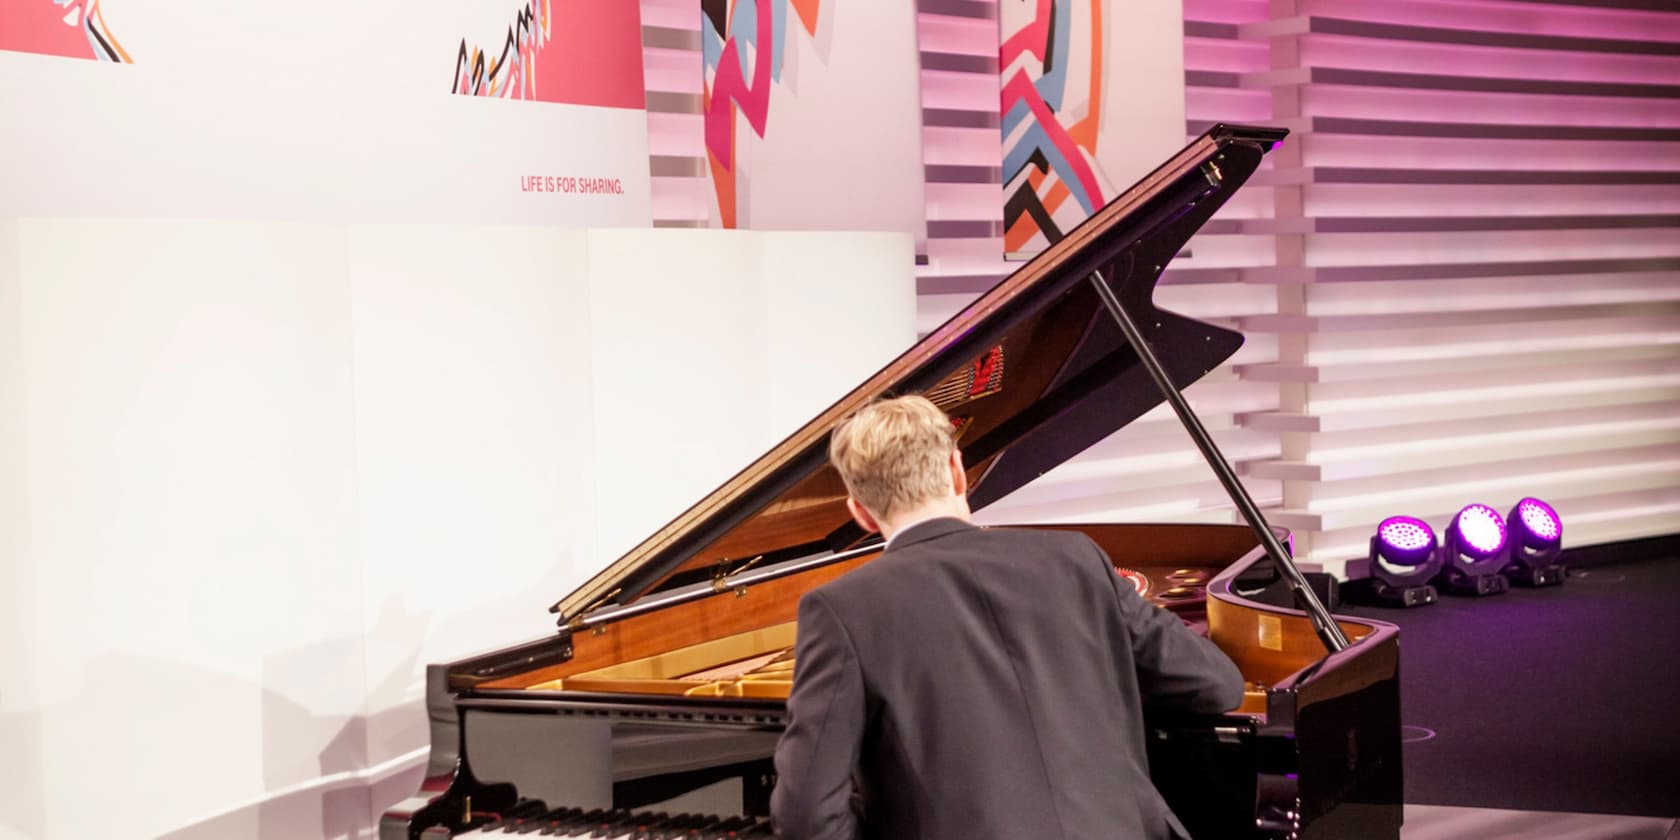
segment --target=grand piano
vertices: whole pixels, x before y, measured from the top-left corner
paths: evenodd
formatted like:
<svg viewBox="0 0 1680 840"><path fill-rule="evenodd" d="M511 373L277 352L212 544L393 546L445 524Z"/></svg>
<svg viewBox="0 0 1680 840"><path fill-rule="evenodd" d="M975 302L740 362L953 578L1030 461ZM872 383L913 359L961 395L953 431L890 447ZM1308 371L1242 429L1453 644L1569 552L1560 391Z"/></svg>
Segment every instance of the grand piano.
<svg viewBox="0 0 1680 840"><path fill-rule="evenodd" d="M796 605L802 594L877 557L879 542L850 522L841 481L825 457L829 432L846 414L879 397L922 392L954 417L976 511L1004 497L1160 404L1170 402L1243 514L1247 524L1063 524L1090 534L1143 596L1207 634L1241 669L1247 686L1241 707L1216 717L1149 714L1150 773L1174 810L1197 838L1396 838L1402 821L1397 627L1382 622L1329 615L1288 556L1288 534L1267 525L1178 392L1220 364L1242 344L1239 333L1157 309L1152 294L1162 269L1285 136L1279 129L1218 125L1203 134L1114 201L656 533L553 605L559 632L524 644L427 668L431 753L423 787L382 815L380 840L495 836L771 837L767 803L776 778L770 762L795 670Z"/></svg>

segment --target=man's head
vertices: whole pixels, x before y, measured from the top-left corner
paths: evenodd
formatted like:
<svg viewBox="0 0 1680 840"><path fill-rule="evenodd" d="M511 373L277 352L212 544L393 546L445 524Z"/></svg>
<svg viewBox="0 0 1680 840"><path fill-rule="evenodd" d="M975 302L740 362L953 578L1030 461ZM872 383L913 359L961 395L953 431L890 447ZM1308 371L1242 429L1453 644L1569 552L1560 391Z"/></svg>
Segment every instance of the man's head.
<svg viewBox="0 0 1680 840"><path fill-rule="evenodd" d="M829 456L845 482L853 515L866 529L892 532L891 525L924 512L965 515L967 483L950 420L938 407L924 397L914 395L870 403L837 426L830 438Z"/></svg>

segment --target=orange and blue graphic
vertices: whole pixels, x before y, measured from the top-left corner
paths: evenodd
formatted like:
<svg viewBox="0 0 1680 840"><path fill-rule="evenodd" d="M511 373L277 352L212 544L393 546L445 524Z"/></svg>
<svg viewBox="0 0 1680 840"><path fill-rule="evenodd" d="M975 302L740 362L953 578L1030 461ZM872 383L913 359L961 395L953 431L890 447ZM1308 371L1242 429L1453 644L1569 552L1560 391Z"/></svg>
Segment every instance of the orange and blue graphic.
<svg viewBox="0 0 1680 840"><path fill-rule="evenodd" d="M773 85L780 82L785 52L788 46L787 26L790 9L808 37L817 36L820 0L702 0L702 48L704 64L703 102L705 146L722 227L737 228L737 178L739 171L736 137L737 112L744 117L754 133L762 139L766 133Z"/></svg>
<svg viewBox="0 0 1680 840"><path fill-rule="evenodd" d="M639 5L619 0L530 0L514 8L504 36L488 50L460 39L450 93L462 95L639 109L645 104Z"/></svg>
<svg viewBox="0 0 1680 840"><path fill-rule="evenodd" d="M1003 151L1005 253L1024 256L1042 250L1101 208L1115 193L1097 161L1103 74L1102 0L1039 0L1035 3L1006 3L1001 14L1000 74Z"/></svg>
<svg viewBox="0 0 1680 840"><path fill-rule="evenodd" d="M107 26L98 0L0 0L0 50L4 50L132 64L132 59Z"/></svg>

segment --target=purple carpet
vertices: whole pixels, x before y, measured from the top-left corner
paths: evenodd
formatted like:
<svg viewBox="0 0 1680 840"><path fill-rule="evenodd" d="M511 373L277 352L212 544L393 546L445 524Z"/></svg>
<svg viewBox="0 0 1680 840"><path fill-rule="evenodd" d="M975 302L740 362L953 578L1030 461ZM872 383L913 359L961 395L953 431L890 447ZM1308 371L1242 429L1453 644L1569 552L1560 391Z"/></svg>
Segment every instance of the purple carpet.
<svg viewBox="0 0 1680 840"><path fill-rule="evenodd" d="M1405 802L1415 804L1680 817L1680 556L1575 568L1563 586L1520 590L1482 598L1444 597L1435 605L1406 609L1343 605L1338 612L1382 619L1401 626L1402 720L1409 741L1404 748Z"/></svg>

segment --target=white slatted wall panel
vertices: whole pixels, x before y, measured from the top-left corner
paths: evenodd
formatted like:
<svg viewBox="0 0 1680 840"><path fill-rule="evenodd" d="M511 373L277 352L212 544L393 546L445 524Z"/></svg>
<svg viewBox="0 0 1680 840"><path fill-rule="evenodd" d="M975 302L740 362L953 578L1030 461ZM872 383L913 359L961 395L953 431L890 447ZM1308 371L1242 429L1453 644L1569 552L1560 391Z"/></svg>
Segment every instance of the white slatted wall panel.
<svg viewBox="0 0 1680 840"><path fill-rule="evenodd" d="M1243 41L1270 47L1271 68L1238 76L1232 96L1269 98L1275 121L1295 130L1268 177L1277 196L1277 263L1246 278L1277 293L1278 312L1240 319L1248 335L1273 335L1281 348L1276 362L1241 366L1242 379L1279 388L1280 410L1244 415L1244 427L1281 436L1283 457L1249 466L1248 475L1283 483L1284 503L1270 518L1296 531L1304 562L1341 573L1387 514L1420 515L1442 530L1460 506L1479 501L1504 510L1525 494L1549 500L1564 517L1566 544L1577 545L1680 531L1680 5L1652 2L1275 0L1266 21L1237 26Z"/></svg>
<svg viewBox="0 0 1680 840"><path fill-rule="evenodd" d="M653 222L654 227L706 227L714 197L707 178L702 109L703 71L700 30L702 19L698 0L640 0L643 31L643 58L647 103Z"/></svg>
<svg viewBox="0 0 1680 840"><path fill-rule="evenodd" d="M1184 0L1187 137L1218 121L1284 125L1295 133L1167 271L1157 298L1166 307L1242 329L1249 341L1236 357L1187 394L1272 520L1294 529L1306 565L1360 574L1365 542L1382 516L1420 515L1441 528L1460 506L1478 500L1503 509L1525 493L1551 500L1565 517L1566 543L1578 545L1680 531L1680 9L1665 0L1468 0ZM1002 261L997 80L997 5L989 0L918 0L929 237L918 273L919 327L925 334L1018 265ZM991 521L1236 521L1233 510L1173 417L1159 410L986 512ZM698 6L694 0L643 0L655 225L704 225L710 196L702 172Z"/></svg>

